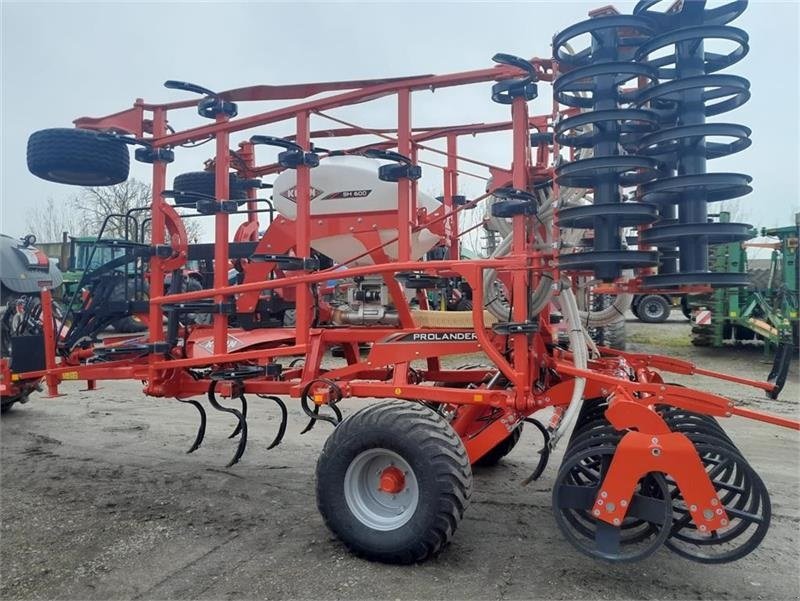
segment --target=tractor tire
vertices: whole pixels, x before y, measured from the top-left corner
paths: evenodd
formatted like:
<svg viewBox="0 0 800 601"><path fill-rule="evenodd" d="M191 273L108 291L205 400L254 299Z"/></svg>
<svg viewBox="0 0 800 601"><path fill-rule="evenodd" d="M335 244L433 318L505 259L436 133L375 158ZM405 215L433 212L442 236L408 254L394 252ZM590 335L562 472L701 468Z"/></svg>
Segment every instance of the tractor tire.
<svg viewBox="0 0 800 601"><path fill-rule="evenodd" d="M680 303L681 311L685 318L691 321L692 317L692 310L689 304L688 298L685 294L681 299Z"/></svg>
<svg viewBox="0 0 800 601"><path fill-rule="evenodd" d="M502 458L509 454L517 444L521 436L524 423L520 423L510 434L508 437L503 440L496 446L474 463L475 466L484 467L489 467L496 466Z"/></svg>
<svg viewBox="0 0 800 601"><path fill-rule="evenodd" d="M13 399L0 399L0 415L5 414L10 411L15 403L19 400L15 398Z"/></svg>
<svg viewBox="0 0 800 601"><path fill-rule="evenodd" d="M285 309L282 320L283 324L283 327L291 328L296 327L297 320L296 309Z"/></svg>
<svg viewBox="0 0 800 601"><path fill-rule="evenodd" d="M657 295L647 295L640 300L637 306L637 318L641 321L647 323L664 323L669 317L671 309L669 302L663 296Z"/></svg>
<svg viewBox="0 0 800 601"><path fill-rule="evenodd" d="M203 171L199 172L190 172L178 175L173 180L173 190L185 193L175 199L175 205L180 206L193 205L199 200L209 197L216 198L215 181L215 173L211 171ZM229 200L243 200L247 198L245 180L234 173L229 173Z"/></svg>
<svg viewBox="0 0 800 601"><path fill-rule="evenodd" d="M316 486L317 505L326 525L351 551L365 559L396 564L409 564L423 561L440 553L450 541L468 504L472 491L472 473L468 457L462 442L443 417L425 405L389 399L367 407L351 415L335 429L327 441L317 463Z"/></svg>
<svg viewBox="0 0 800 601"><path fill-rule="evenodd" d="M119 319L111 325L115 332L124 334L131 333L137 333L146 331L149 328L142 322L133 316L130 316Z"/></svg>
<svg viewBox="0 0 800 601"><path fill-rule="evenodd" d="M602 328L603 330L603 339L604 345L612 349L625 351L626 347L626 326L625 319L621 317L621 318Z"/></svg>
<svg viewBox="0 0 800 601"><path fill-rule="evenodd" d="M458 301L453 310L461 312L468 311L472 311L473 307L472 301L469 299L463 298Z"/></svg>
<svg viewBox="0 0 800 601"><path fill-rule="evenodd" d="M27 163L29 171L40 178L53 182L81 186L107 186L124 182L129 177L130 159L127 145L119 140L101 137L100 132L92 130L69 128L53 128L35 132L28 138L27 153Z"/></svg>

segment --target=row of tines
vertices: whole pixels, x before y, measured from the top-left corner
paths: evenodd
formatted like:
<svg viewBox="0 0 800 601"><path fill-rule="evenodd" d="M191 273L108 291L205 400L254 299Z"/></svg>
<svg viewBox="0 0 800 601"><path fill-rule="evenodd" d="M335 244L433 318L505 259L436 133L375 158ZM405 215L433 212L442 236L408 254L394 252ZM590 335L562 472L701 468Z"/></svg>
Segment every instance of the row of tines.
<svg viewBox="0 0 800 601"><path fill-rule="evenodd" d="M559 164L556 174L560 187L585 188L592 203L561 208L558 218L560 227L592 230L591 249L560 256L562 270L593 271L600 280L612 281L628 269L649 268L643 285L657 288L698 285L745 285L742 273L708 273L708 246L747 239L751 229L747 224L710 222L708 204L733 199L751 192L749 175L707 171L707 161L742 151L750 145L750 129L733 123L706 123L706 118L730 111L750 99L749 82L741 77L718 72L741 60L748 53L748 35L742 30L726 24L742 13L747 2L737 1L711 9L702 1L677 3L661 13L658 0L640 1L632 15L602 14L572 26L554 36L553 51L560 70L553 89L559 103L581 111L556 123L555 137L560 146L573 148L573 159ZM633 226L641 232L634 240L624 233ZM572 48L585 37L590 40L582 50ZM724 52L708 51L708 46L724 46ZM635 240L637 251L626 245Z"/></svg>

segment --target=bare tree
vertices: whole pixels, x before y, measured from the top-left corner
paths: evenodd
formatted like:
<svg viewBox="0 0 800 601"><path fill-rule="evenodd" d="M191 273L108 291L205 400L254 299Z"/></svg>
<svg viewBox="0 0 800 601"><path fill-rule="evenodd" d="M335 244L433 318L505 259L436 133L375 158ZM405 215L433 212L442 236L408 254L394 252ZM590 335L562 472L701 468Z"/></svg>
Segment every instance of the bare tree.
<svg viewBox="0 0 800 601"><path fill-rule="evenodd" d="M71 202L65 203L56 203L52 198L48 198L44 207L37 207L29 209L26 214L27 233L33 233L40 242L60 242L64 231L76 236L88 235L89 231L86 224L74 210Z"/></svg>
<svg viewBox="0 0 800 601"><path fill-rule="evenodd" d="M130 179L114 186L90 187L83 188L73 199L72 203L75 210L80 213L90 232L97 235L109 215L124 215L131 209L149 206L151 199L151 187L147 184L134 179ZM106 224L102 237L125 238L125 220L119 217L111 217ZM137 221L141 221L145 210L140 213L134 213Z"/></svg>
<svg viewBox="0 0 800 601"><path fill-rule="evenodd" d="M90 232L98 233L108 215L123 215L132 209L149 207L152 200L151 186L132 178L113 186L84 188L73 200L73 206L76 211L81 213ZM121 238L125 237L125 220L119 216L108 220L102 236ZM141 239L149 240L149 220L145 221L151 214L147 211L137 211L132 214L139 228L145 227L144 237L141 230L137 233ZM197 220L188 219L183 221L190 242L196 242L199 236L200 226ZM132 236L133 220L128 221L129 236Z"/></svg>

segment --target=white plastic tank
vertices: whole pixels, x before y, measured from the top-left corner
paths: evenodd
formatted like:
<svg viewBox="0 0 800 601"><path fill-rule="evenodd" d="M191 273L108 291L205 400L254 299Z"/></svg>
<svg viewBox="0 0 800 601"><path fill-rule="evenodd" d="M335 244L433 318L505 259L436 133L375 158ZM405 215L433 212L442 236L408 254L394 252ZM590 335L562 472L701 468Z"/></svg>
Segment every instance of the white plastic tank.
<svg viewBox="0 0 800 601"><path fill-rule="evenodd" d="M378 171L381 161L352 156L348 157L332 157L321 160L319 165L311 170L311 216L332 215L345 215L364 216L371 213L388 212L394 213L397 209L397 184L378 180ZM359 240L350 233L312 239L311 244L314 249L326 255L338 263L345 262L369 249ZM285 217L292 220L296 219L296 171L289 169L280 174L274 182L273 201L276 210ZM411 234L412 259L418 259L440 242L440 237L426 228ZM442 206L440 202L421 191L417 191L417 205L431 214ZM385 242L397 236L397 228L378 229L381 242ZM398 245L396 241L382 248L390 259L397 260ZM374 261L369 257L364 257L351 265L371 265Z"/></svg>

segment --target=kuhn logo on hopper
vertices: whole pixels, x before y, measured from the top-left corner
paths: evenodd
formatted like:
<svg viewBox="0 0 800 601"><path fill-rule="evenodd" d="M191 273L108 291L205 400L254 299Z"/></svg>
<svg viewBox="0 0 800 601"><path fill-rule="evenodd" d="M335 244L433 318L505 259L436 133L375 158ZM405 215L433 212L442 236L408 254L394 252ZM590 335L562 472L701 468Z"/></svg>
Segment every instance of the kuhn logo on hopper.
<svg viewBox="0 0 800 601"><path fill-rule="evenodd" d="M280 195L289 200L296 203L297 191L296 186L292 186L292 187L280 193ZM313 200L317 197L321 195L323 191L317 189L312 186L310 188L310 200Z"/></svg>

